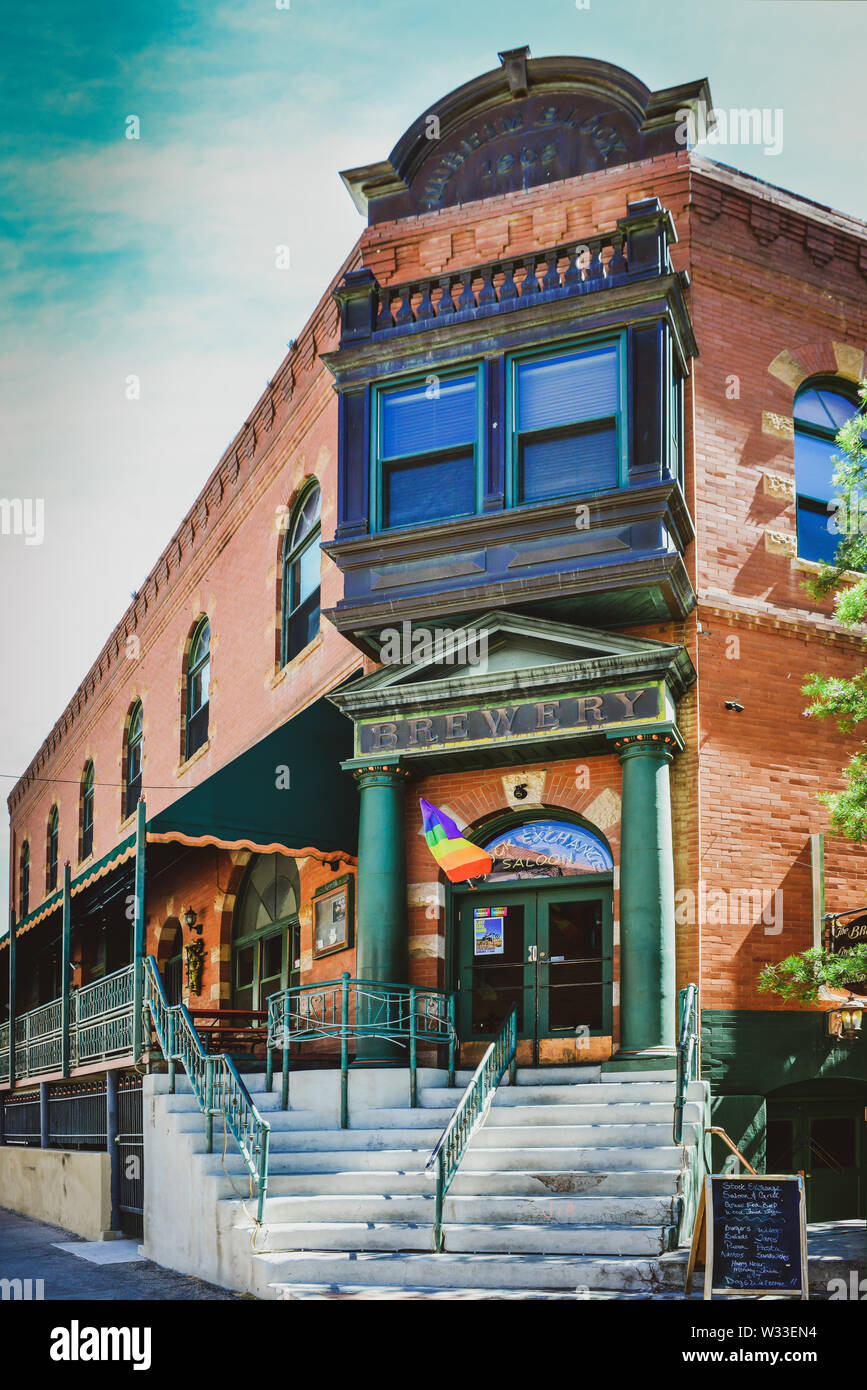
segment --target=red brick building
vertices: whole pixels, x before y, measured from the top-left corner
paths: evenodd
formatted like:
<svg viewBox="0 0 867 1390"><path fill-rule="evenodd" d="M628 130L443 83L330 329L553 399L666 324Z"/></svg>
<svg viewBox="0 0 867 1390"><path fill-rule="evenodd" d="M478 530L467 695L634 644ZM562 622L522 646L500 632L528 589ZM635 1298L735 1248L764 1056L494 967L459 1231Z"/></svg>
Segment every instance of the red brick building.
<svg viewBox="0 0 867 1390"><path fill-rule="evenodd" d="M867 895L863 855L830 835L818 792L838 788L848 740L803 718L807 673L860 671L863 644L803 588L826 549L833 429L855 404L867 333L867 229L864 224L699 155L683 140L684 112L712 105L705 82L655 93L621 69L583 59L530 59L522 49L421 115L386 160L342 175L369 224L10 797L16 1018L43 1009L43 1032L18 1043L17 1087L130 1067L133 1029L62 1058L58 1002L65 948L74 993L134 966L135 834L139 794L146 808L143 945L205 1028L263 1010L269 991L349 975L456 992L461 1058L475 1064L512 1002L517 1005L520 1065L672 1066L679 989L699 985L703 1074L711 1083L715 1118L758 1166L793 1171L821 1149L834 1157L836 1186L816 1180L812 1215L864 1215L865 1044L829 1039L823 1015L756 992L761 966L820 941L824 914L860 905ZM446 811L473 842L496 849L492 874L468 889L440 874L421 833L420 796ZM495 921L489 958L476 947L484 910ZM445 630L459 634L439 660L423 643ZM63 868L68 860L69 946L63 946ZM0 1050L0 1085L9 1088L9 1025ZM9 936L0 949L0 979L8 980Z"/></svg>

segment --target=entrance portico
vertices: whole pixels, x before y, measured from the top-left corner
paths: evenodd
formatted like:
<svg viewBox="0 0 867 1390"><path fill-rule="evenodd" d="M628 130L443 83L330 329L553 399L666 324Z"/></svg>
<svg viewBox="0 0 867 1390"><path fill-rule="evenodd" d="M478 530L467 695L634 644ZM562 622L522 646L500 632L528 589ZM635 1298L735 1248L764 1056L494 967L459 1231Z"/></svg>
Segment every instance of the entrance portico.
<svg viewBox="0 0 867 1390"><path fill-rule="evenodd" d="M435 642L429 660L385 666L331 697L355 725L355 756L343 765L358 781L361 800L358 912L359 976L386 981L414 949L408 919L423 892L425 917L436 919L438 936L423 943L428 959L436 963L436 984L459 991L458 1027L465 1062L495 1034L506 1004L519 1003L522 1061L535 1063L616 1059L618 1066L658 1066L674 1055L676 1000L673 842L669 777L674 755L683 745L676 723L677 701L695 678L691 661L682 647L496 612L468 624L451 664ZM476 781L503 768L499 826L555 820L582 823L568 799L532 797L507 769L544 763L571 785L613 754L619 759L619 790L609 793L620 831L617 859L583 865L574 877L555 862L473 883L467 889L444 882L406 886L403 835L412 836L412 809L404 800L407 789L437 799L436 785L465 787L468 804ZM485 909L496 909L502 935L485 958L474 953L473 924ZM462 814L463 834L480 845L491 840L492 815ZM591 816L583 822L587 834L602 842ZM448 791L450 814L461 796ZM576 1041L589 1040L586 1052L576 1051Z"/></svg>

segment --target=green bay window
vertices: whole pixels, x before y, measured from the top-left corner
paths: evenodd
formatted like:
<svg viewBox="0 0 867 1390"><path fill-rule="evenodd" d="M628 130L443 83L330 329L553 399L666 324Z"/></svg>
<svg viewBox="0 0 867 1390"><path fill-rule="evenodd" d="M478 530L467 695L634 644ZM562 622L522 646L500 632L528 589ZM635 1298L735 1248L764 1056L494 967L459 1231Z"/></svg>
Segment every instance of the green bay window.
<svg viewBox="0 0 867 1390"><path fill-rule="evenodd" d="M625 476L625 440L624 377L621 342L616 341L595 346L512 360L510 376L511 410L511 452L507 492L508 505L516 506L618 488Z"/></svg>
<svg viewBox="0 0 867 1390"><path fill-rule="evenodd" d="M479 442L480 391L477 370L469 374L451 377L428 376L425 381L378 392L374 488L378 529L418 526L476 513L480 494L478 478L480 457Z"/></svg>

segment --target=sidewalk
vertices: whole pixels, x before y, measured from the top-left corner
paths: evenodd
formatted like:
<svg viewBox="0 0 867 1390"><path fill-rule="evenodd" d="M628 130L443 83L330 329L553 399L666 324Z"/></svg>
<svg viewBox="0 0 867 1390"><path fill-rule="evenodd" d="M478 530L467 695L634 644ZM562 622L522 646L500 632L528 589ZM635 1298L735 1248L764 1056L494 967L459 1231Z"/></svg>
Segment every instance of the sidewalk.
<svg viewBox="0 0 867 1390"><path fill-rule="evenodd" d="M147 1260L137 1258L137 1241L90 1243L64 1230L35 1221L0 1207L0 1280L43 1280L44 1300L81 1301L148 1301L233 1300L241 1296L193 1278L167 1270ZM57 1243L76 1245L103 1262L96 1263L70 1251L56 1248ZM0 1299L16 1297L3 1286ZM109 1262L119 1256L122 1262ZM30 1285L31 1298L36 1286Z"/></svg>

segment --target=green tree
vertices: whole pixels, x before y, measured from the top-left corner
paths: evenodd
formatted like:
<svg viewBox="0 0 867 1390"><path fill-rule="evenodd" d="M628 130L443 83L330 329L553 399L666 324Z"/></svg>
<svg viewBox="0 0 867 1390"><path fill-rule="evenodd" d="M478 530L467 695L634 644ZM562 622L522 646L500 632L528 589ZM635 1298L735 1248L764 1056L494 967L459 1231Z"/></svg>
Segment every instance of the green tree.
<svg viewBox="0 0 867 1390"><path fill-rule="evenodd" d="M867 399L867 379L859 387L860 407L840 429L835 439L840 452L835 458L833 481L838 503L834 517L839 538L834 564L826 566L805 584L816 599L835 593L834 612L837 621L851 629L867 620L867 445L863 412ZM851 733L867 719L867 669L851 678L811 673L803 689L811 701L806 712L817 719L834 719L842 732ZM858 843L867 841L867 741L862 739L843 770L844 790L820 794L820 799L829 809L832 830ZM851 579L852 572L859 572L857 578Z"/></svg>

